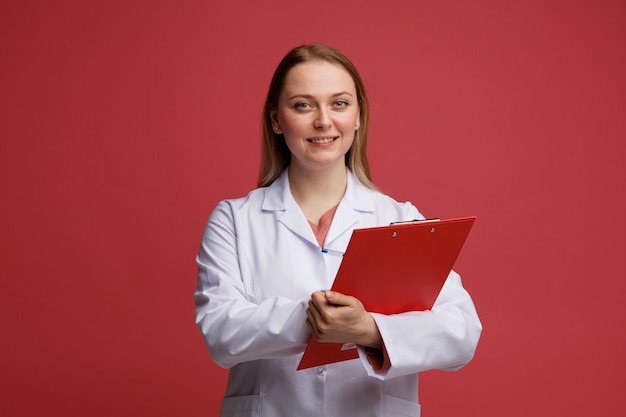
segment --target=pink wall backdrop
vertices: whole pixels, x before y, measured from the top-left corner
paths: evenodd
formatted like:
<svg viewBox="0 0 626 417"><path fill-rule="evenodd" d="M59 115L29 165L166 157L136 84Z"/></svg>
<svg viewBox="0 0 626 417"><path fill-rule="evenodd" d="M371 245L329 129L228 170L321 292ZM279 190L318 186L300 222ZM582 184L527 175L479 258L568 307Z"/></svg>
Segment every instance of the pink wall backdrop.
<svg viewBox="0 0 626 417"><path fill-rule="evenodd" d="M370 156L377 185L398 200L412 200L427 216L479 216L456 267L474 298L486 329L473 362L457 373L425 372L420 385L424 416L617 416L626 410L625 252L626 219L626 4L623 0L517 1L484 0L396 1L241 2L137 0L97 2L4 0L0 8L0 412L4 416L216 416L227 373L213 364L194 323L195 256L204 222L218 200L243 195L254 186L258 168L260 110L269 79L278 60L293 46L317 40L342 49L358 65L369 89L373 110Z"/></svg>

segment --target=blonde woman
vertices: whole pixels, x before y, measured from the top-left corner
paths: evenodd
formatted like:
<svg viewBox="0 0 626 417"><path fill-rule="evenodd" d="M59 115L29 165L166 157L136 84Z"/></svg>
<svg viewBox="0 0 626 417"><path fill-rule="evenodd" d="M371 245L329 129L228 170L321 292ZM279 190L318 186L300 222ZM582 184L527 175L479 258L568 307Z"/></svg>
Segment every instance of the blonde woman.
<svg viewBox="0 0 626 417"><path fill-rule="evenodd" d="M308 417L385 416L420 416L417 372L433 369L456 370L472 359L482 328L474 306L457 273L451 272L432 310L394 315L369 314L356 297L319 289L331 287L342 258L334 252L344 252L354 228L376 226L423 217L411 203L400 203L378 191L371 180L366 151L369 116L367 97L360 76L350 61L336 49L318 43L295 48L284 57L273 75L264 109L262 161L258 187L245 197L219 202L208 220L198 257L198 285L195 293L197 321L215 363L231 370L220 416ZM295 371L311 334L321 342L356 343L360 359Z"/></svg>

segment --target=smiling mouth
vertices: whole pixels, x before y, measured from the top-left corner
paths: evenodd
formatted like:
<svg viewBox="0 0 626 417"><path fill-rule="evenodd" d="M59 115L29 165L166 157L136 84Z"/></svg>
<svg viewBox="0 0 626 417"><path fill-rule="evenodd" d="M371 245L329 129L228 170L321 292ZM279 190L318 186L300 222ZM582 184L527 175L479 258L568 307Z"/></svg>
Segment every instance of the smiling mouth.
<svg viewBox="0 0 626 417"><path fill-rule="evenodd" d="M314 144L327 144L332 142L336 140L338 138L336 137L330 137L326 138L318 138L308 139L306 140Z"/></svg>

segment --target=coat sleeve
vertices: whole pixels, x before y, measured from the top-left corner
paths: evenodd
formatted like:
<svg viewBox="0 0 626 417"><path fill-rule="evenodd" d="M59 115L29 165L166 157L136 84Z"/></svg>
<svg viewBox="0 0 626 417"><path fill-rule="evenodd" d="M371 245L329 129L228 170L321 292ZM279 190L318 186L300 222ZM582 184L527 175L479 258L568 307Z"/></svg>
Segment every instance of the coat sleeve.
<svg viewBox="0 0 626 417"><path fill-rule="evenodd" d="M247 265L248 259L237 239L236 229L231 207L227 202L220 202L207 222L197 259L198 271L197 284L195 292L196 322L204 338L213 359L218 365L227 368L246 361L279 357L302 353L311 334L305 324L308 298L294 300L283 297L270 297L256 304L250 283L244 283L241 271Z"/></svg>
<svg viewBox="0 0 626 417"><path fill-rule="evenodd" d="M456 370L468 363L473 357L482 330L482 326L470 296L462 286L460 276L453 271L449 275L432 310L390 315L372 314L381 333L390 367L382 372L374 370L362 354L362 360L371 376L381 379L386 379L433 369Z"/></svg>
<svg viewBox="0 0 626 417"><path fill-rule="evenodd" d="M393 315L372 314L382 336L386 359L390 363L381 370L374 370L363 348L359 348L359 355L369 375L379 379L386 379L433 369L456 370L468 363L473 358L482 330L482 326L470 295L463 287L460 276L451 270L432 309L427 311L416 311ZM408 218L424 218L414 206L408 204Z"/></svg>

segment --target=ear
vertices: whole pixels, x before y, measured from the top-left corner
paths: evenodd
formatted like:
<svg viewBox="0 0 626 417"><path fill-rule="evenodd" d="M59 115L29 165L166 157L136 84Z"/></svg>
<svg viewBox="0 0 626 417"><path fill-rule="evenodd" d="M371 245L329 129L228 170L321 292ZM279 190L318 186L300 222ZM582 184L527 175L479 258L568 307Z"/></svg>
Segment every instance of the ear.
<svg viewBox="0 0 626 417"><path fill-rule="evenodd" d="M271 110L270 111L270 116L272 127L273 132L277 134L283 134L282 130L278 121L277 112L277 111L273 109Z"/></svg>
<svg viewBox="0 0 626 417"><path fill-rule="evenodd" d="M359 129L360 127L360 111L357 115L357 117L355 125L355 131Z"/></svg>

